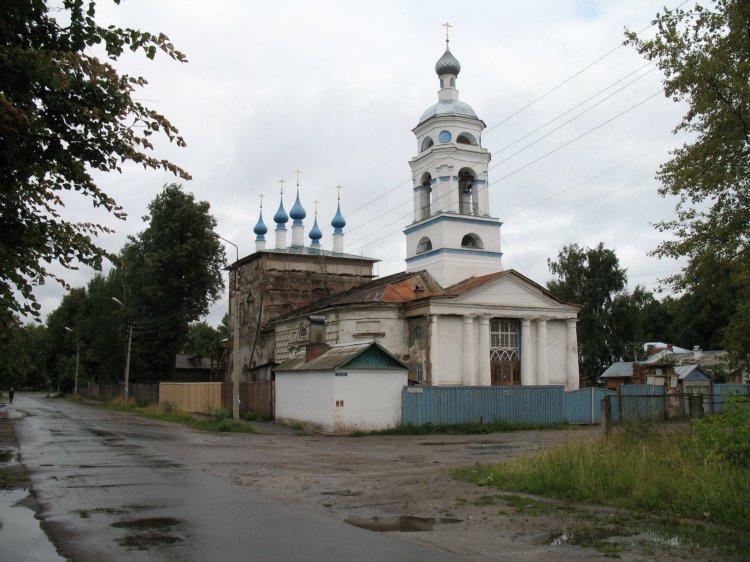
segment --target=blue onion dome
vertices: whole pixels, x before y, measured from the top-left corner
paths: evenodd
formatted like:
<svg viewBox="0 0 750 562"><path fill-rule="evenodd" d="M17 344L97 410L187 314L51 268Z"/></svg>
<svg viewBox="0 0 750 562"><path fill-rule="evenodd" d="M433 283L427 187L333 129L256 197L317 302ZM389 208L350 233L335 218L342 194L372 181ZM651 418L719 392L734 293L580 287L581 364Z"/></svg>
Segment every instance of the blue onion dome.
<svg viewBox="0 0 750 562"><path fill-rule="evenodd" d="M273 218L274 222L283 228L283 225L288 222L289 218L284 208L283 198L280 203L279 207Z"/></svg>
<svg viewBox="0 0 750 562"><path fill-rule="evenodd" d="M446 51L438 61L435 66L435 70L438 76L449 74L458 76L461 66L458 60L453 56L448 47L446 47Z"/></svg>
<svg viewBox="0 0 750 562"><path fill-rule="evenodd" d="M306 216L306 212L301 203L299 197L299 192L298 190L295 203L290 212L290 216L294 221L294 226L302 226L302 221Z"/></svg>
<svg viewBox="0 0 750 562"><path fill-rule="evenodd" d="M337 206L337 211L332 221L331 220L331 225L334 229L334 234L344 234L342 229L346 226L346 222L341 212L340 207L340 203Z"/></svg>
<svg viewBox="0 0 750 562"><path fill-rule="evenodd" d="M267 227L263 220L262 211L261 212L258 221L254 228L254 232L257 236L257 240L262 240L264 236L268 231Z"/></svg>
<svg viewBox="0 0 750 562"><path fill-rule="evenodd" d="M309 237L312 241L312 246L320 246L320 240L323 236L322 232L319 227L317 221L317 217L316 217L312 228L309 234Z"/></svg>

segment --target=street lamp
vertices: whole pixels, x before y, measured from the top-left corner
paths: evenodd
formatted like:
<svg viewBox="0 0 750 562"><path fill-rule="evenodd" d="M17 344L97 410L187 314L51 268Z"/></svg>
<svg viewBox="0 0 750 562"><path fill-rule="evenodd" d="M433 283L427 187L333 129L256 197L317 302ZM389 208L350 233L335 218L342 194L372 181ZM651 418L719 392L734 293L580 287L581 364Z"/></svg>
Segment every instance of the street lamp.
<svg viewBox="0 0 750 562"><path fill-rule="evenodd" d="M76 339L76 349L77 347L76 356L75 376L74 380L74 395L78 396L78 379L79 369L80 347L80 339L78 335L75 331L70 328L66 326L64 329L69 332L75 335ZM59 375L58 378L59 381Z"/></svg>
<svg viewBox="0 0 750 562"><path fill-rule="evenodd" d="M239 344L239 294L238 269L235 265L234 272L234 284L235 296L233 304L233 311L230 316L233 324L233 346L232 369L233 400L232 405L233 419L238 420L240 411L239 386L240 377ZM221 240L235 247L236 255L236 262L239 262L239 253L238 246L232 242L224 238L216 232L210 229L206 228L205 233L213 237ZM230 288L230 304L231 302L231 286Z"/></svg>
<svg viewBox="0 0 750 562"><path fill-rule="evenodd" d="M132 338L133 328L133 324L129 320L128 325L128 341L127 350L124 373L125 396L126 402L129 396L129 379L130 361ZM115 297L111 297L113 302L124 308L124 303Z"/></svg>

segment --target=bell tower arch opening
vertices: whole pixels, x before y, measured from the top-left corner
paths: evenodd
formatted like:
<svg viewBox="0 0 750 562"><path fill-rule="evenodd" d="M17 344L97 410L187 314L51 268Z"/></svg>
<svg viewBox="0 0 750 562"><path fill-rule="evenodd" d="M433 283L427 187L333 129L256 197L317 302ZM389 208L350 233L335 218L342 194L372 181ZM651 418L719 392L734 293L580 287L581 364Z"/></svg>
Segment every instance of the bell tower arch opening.
<svg viewBox="0 0 750 562"><path fill-rule="evenodd" d="M475 171L470 168L462 168L458 174L459 206L459 214L473 215L478 214L478 198L474 188L474 183L477 176Z"/></svg>
<svg viewBox="0 0 750 562"><path fill-rule="evenodd" d="M417 220L423 220L429 217L431 213L432 185L432 178L430 173L426 172L421 176L418 200L418 213Z"/></svg>

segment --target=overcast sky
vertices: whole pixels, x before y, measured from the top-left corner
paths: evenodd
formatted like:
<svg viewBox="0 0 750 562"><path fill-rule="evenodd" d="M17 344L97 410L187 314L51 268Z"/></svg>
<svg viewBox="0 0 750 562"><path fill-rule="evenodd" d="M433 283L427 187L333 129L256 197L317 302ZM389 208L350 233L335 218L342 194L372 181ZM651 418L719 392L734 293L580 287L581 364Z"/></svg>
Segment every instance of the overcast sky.
<svg viewBox="0 0 750 562"><path fill-rule="evenodd" d="M306 235L312 225L315 199L319 201L318 221L324 233L323 248L331 249L331 222L336 206L336 185L342 185L341 208L346 219L345 252L378 258L377 274L383 276L405 269L404 227L412 220L412 185L408 161L418 152L412 129L425 109L437 101L438 80L433 67L445 49L443 22L451 22L450 49L462 66L457 82L461 100L471 105L487 127L481 143L493 154L489 172L491 213L502 221L503 267L513 268L543 285L550 277L546 261L568 243L591 246L601 242L614 249L627 271L631 290L637 283L655 290L659 279L679 269L679 264L647 256L664 237L651 224L673 215L675 200L658 196L657 167L685 138L671 135L685 108L663 97L660 72L629 47L621 46L625 27L652 36L651 21L664 4L650 0L412 1L257 1L126 0L119 7L103 0L97 4L100 22L166 34L190 61L185 65L160 56L154 61L126 55L116 65L123 72L144 76L151 84L135 95L172 120L186 140L187 149L161 143L156 151L189 171L193 178L184 188L210 204L220 234L238 245L240 258L253 252L260 193L264 194L264 216L273 248L273 215L279 203L279 178L287 181L284 201L287 212L293 203L295 170L301 170L301 200L307 211ZM68 199L67 213L80 219L94 219L117 230L99 240L108 250L119 251L128 236L143 230L146 205L173 176L130 166L121 174L101 175L99 184L123 206L129 217L124 223L92 208L88 202ZM51 282L37 290L45 316L59 304L64 289ZM84 286L94 273L85 267L64 275L73 286ZM214 305L207 321L215 325L228 307L225 299ZM234 247L227 246L227 258L234 261Z"/></svg>

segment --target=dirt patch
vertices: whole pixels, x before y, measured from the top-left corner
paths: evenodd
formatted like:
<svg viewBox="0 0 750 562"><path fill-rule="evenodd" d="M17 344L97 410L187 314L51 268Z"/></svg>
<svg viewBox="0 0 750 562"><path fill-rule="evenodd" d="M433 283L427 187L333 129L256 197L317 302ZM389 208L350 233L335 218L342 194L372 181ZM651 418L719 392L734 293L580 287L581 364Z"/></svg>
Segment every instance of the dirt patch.
<svg viewBox="0 0 750 562"><path fill-rule="evenodd" d="M266 434L225 439L207 435L196 436L201 446L190 449L203 457L199 460L206 471L242 486L250 486L267 496L289 504L320 512L374 531L396 533L407 539L431 544L472 562L531 560L611 560L613 556L625 561L656 560L677 556L686 561L732 559L723 553L697 549L690 545L651 541L643 534L651 527L664 528L646 517L630 517L625 510L575 505L560 501L491 489L451 479L450 470L478 463L495 463L515 457L532 455L555 446L598 438L599 428L563 430L525 431L477 436L379 436L347 437L314 435Z"/></svg>

